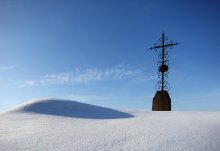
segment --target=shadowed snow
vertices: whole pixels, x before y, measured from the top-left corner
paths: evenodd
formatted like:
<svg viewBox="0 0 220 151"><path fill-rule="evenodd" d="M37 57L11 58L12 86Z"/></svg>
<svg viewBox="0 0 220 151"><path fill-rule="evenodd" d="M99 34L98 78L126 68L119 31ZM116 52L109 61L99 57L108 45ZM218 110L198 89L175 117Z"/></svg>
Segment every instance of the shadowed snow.
<svg viewBox="0 0 220 151"><path fill-rule="evenodd" d="M134 117L130 114L126 113L116 110L108 108L92 105L78 102L74 101L65 100L49 99L42 99L40 100L35 100L22 105L11 111L12 112L30 112L42 114L46 114L58 116L72 117L77 118L97 119L112 119L123 118L127 118Z"/></svg>
<svg viewBox="0 0 220 151"><path fill-rule="evenodd" d="M134 111L129 111L130 114L111 109L96 106L77 102L52 99L45 100L35 100L24 104L0 115L0 151L73 151L119 151L117 150L126 151L219 151L220 145L220 112L156 112ZM132 117L133 114L134 118L124 118L127 117ZM103 119L110 119L108 120L101 120Z"/></svg>

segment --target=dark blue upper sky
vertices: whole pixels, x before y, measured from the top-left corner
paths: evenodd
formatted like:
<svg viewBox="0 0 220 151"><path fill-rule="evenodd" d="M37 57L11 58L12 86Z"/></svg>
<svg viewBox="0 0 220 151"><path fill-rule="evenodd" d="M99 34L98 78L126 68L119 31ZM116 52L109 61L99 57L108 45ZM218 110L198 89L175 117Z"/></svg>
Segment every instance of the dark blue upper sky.
<svg viewBox="0 0 220 151"><path fill-rule="evenodd" d="M156 75L157 71L157 52L146 50L157 42L163 31L168 38L181 44L169 50L170 68L168 80L171 86L170 92L173 110L199 110L220 111L220 73L219 69L220 63L219 59L220 53L219 45L220 41L220 17L219 0L203 0L199 1L181 0L101 0L97 1L83 0L35 0L31 1L25 0L14 1L10 0L1 0L0 5L0 97L0 111L28 99L46 97L65 98L110 107L121 108L142 109L151 110L152 97L156 94L154 87L158 80Z"/></svg>

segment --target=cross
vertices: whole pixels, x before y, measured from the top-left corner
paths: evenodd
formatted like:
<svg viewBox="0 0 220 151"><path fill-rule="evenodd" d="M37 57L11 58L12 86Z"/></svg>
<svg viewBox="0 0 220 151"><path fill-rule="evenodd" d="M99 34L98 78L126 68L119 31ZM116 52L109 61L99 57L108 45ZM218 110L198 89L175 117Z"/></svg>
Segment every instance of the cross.
<svg viewBox="0 0 220 151"><path fill-rule="evenodd" d="M180 44L172 41L169 42L171 43L166 43L165 41L169 39L164 35L166 34L162 33L162 38L159 39L160 44L155 43L154 45L155 46L148 49L153 50L158 51L156 50L161 49L161 52L159 52L158 59L158 75L159 79L161 77L160 81L157 83L156 88L157 89L162 91L167 90L169 90L169 85L167 81L165 80L165 76L167 79L168 75L168 51L167 53L166 48L170 47L171 48L175 45L176 45Z"/></svg>

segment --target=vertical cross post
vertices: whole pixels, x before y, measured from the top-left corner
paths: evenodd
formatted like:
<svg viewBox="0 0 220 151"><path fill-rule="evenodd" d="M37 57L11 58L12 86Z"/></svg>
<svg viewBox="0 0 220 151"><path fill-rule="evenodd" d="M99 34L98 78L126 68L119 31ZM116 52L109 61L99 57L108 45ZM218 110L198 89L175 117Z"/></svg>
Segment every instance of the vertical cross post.
<svg viewBox="0 0 220 151"><path fill-rule="evenodd" d="M162 66L164 66L164 50L165 52L164 47L164 33L162 33ZM164 89L164 73L162 70L162 92Z"/></svg>
<svg viewBox="0 0 220 151"><path fill-rule="evenodd" d="M160 50L158 56L158 76L160 79L156 86L156 89L159 90L163 91L165 90L169 90L169 85L167 81L166 82L165 77L168 77L168 62L169 64L168 55L168 51L166 51L167 48L171 48L175 45L177 45L180 43L176 43L172 41L168 42L170 43L165 42L169 39L164 35L166 34L162 33L162 37L159 39L159 43L155 43L154 45L155 46L148 49L156 51Z"/></svg>
<svg viewBox="0 0 220 151"><path fill-rule="evenodd" d="M170 111L171 109L171 100L167 91L169 90L169 85L167 81L165 80L165 76L167 79L168 75L168 51L166 51L166 48L171 48L175 45L177 45L180 43L175 43L172 41L168 42L170 43L165 42L169 39L164 35L166 34L162 33L162 37L159 40L159 44L157 43L154 44L154 47L148 48L151 50L155 50L156 52L159 50L160 50L158 56L158 76L160 79L156 85L155 87L157 91L153 100L152 110L157 111Z"/></svg>

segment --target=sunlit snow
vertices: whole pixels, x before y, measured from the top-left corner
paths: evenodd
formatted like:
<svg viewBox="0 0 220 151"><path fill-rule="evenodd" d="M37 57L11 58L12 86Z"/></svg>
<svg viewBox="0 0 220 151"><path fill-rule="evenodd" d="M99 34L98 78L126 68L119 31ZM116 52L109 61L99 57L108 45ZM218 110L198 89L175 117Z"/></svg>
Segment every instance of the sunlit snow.
<svg viewBox="0 0 220 151"><path fill-rule="evenodd" d="M108 150L136 150L140 151L144 150L155 151L161 151L165 150L170 151L209 151L219 151L220 147L220 112L156 112L134 111L121 111L82 103L73 101L49 99L45 99L41 100L33 100L23 104L13 109L0 114L0 151L31 151L42 150L52 151L89 150L99 151Z"/></svg>

